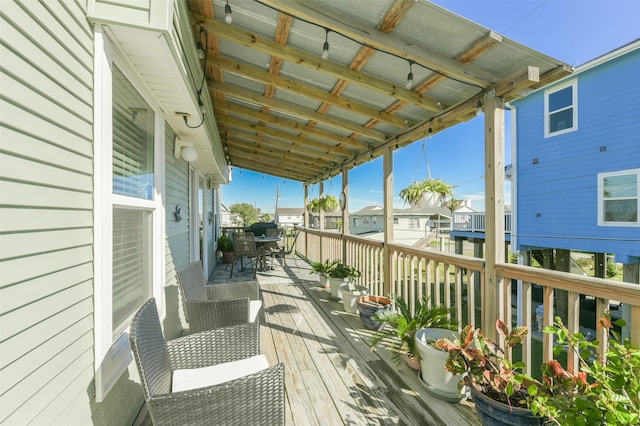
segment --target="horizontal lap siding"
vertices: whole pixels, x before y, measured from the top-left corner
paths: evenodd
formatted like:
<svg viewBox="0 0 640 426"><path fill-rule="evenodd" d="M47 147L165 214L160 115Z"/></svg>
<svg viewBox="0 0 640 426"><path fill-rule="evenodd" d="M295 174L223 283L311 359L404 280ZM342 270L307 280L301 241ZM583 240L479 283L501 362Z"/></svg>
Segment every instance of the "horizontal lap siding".
<svg viewBox="0 0 640 426"><path fill-rule="evenodd" d="M83 415L85 424L90 422L89 402L93 376L93 153L93 32L86 20L82 2L65 2L3 1L0 16L2 35L0 45L2 90L0 94L0 223L0 354L0 424L51 423L62 417L65 410L75 410L74 416ZM84 407L69 407L70 402L85 400Z"/></svg>
<svg viewBox="0 0 640 426"><path fill-rule="evenodd" d="M177 159L174 155L174 142L176 134L167 124L165 134L165 178L166 234L165 245L166 263L165 267L167 292L165 290L166 300L167 318L177 320L169 323L165 320L165 332L168 337L174 337L180 334L186 325L177 283L176 271L188 265L190 258L189 235L189 195L188 191L189 171L189 164L181 158ZM180 206L182 210L182 220L178 222L175 217L175 206Z"/></svg>
<svg viewBox="0 0 640 426"><path fill-rule="evenodd" d="M637 81L640 70L640 52L637 51L576 75L578 86L578 131L544 139L544 92L540 91L517 103L518 119L517 151L518 243L525 246L553 247L600 252L638 252L637 246L640 239L640 227L603 227L597 225L598 173L628 169L640 167L640 86Z"/></svg>

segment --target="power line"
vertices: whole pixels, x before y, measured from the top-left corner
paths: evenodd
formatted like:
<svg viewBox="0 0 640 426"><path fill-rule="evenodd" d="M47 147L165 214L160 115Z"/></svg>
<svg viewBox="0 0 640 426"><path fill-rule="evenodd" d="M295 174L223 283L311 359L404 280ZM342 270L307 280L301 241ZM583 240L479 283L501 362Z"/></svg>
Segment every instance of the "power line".
<svg viewBox="0 0 640 426"><path fill-rule="evenodd" d="M501 34L505 34L524 20L532 14L546 3L548 2L548 0L544 0L544 1L534 8L529 12L506 29Z"/></svg>

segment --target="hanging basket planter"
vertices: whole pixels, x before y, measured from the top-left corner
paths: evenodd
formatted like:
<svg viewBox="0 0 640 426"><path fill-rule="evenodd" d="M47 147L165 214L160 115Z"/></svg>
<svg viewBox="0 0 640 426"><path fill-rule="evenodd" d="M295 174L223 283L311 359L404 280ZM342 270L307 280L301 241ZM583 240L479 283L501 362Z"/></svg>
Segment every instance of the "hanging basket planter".
<svg viewBox="0 0 640 426"><path fill-rule="evenodd" d="M399 197L406 203L414 206L430 208L437 207L446 197L454 195L454 186L440 179L427 178L421 181L412 182L408 187L400 191Z"/></svg>

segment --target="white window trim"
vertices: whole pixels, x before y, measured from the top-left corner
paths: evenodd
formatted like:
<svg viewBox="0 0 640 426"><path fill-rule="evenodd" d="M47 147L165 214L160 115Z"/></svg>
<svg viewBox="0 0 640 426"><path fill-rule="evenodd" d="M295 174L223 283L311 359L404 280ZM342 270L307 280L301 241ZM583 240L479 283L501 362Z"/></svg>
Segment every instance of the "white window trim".
<svg viewBox="0 0 640 426"><path fill-rule="evenodd" d="M604 210L604 198L603 196L604 178L608 177L621 175L636 174L636 183L638 190L637 196L638 210L640 215L640 168L636 169L630 169L611 172L606 172L598 173L597 200L597 216L598 226L632 227L640 227L640 216L636 222L613 222L605 221L603 216Z"/></svg>
<svg viewBox="0 0 640 426"><path fill-rule="evenodd" d="M112 236L113 206L123 203L123 196L113 195L112 180L112 62L116 62L121 70L155 111L154 130L154 159L155 191L153 200L132 200L127 198L126 205L152 210L152 266L151 274L152 284L151 295L156 298L160 319L166 316L163 290L164 282L164 206L164 119L158 104L131 70L126 61L118 52L105 33L104 28L97 25L94 32L94 219L94 329L95 383L96 403L103 400L132 361L132 357L127 330L113 338L112 315Z"/></svg>
<svg viewBox="0 0 640 426"><path fill-rule="evenodd" d="M545 90L544 95L544 137L547 138L556 136L576 131L578 130L578 81L574 79L549 89ZM573 87L572 94L573 122L573 126L569 128L553 132L550 132L549 124L549 104L548 100L550 95L571 86Z"/></svg>

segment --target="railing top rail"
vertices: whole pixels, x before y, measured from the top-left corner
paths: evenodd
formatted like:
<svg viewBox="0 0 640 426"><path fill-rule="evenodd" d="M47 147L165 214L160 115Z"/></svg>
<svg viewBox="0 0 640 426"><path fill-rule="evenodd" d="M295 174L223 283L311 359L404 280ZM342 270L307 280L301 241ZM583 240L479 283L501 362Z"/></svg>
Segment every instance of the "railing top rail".
<svg viewBox="0 0 640 426"><path fill-rule="evenodd" d="M640 305L640 285L636 284L616 281L607 279L588 277L564 272L513 264L500 264L496 266L496 272L501 276L541 285L549 286L556 289L569 291L605 299L611 299L633 305Z"/></svg>
<svg viewBox="0 0 640 426"><path fill-rule="evenodd" d="M477 271L483 271L484 269L485 263L483 259L456 254L452 254L440 252L398 244L389 244L388 249L419 257L427 258L439 262L447 264L451 264Z"/></svg>
<svg viewBox="0 0 640 426"><path fill-rule="evenodd" d="M339 239L354 242L361 244L377 247L381 248L384 247L384 243L379 241L373 241L369 239L361 237L350 235L346 235L338 233L332 232L322 231L303 228L299 228L299 230L307 232L307 233L319 236Z"/></svg>

